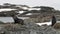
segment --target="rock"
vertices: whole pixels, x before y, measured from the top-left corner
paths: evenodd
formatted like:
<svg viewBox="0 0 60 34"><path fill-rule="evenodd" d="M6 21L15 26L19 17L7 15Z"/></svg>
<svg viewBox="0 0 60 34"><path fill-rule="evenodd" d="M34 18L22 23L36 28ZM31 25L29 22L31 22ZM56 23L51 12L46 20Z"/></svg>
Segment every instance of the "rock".
<svg viewBox="0 0 60 34"><path fill-rule="evenodd" d="M0 28L0 32L2 33L9 34L58 34L60 33L53 28L54 27L48 26L39 26L33 23L28 23L24 25L16 24L10 24Z"/></svg>

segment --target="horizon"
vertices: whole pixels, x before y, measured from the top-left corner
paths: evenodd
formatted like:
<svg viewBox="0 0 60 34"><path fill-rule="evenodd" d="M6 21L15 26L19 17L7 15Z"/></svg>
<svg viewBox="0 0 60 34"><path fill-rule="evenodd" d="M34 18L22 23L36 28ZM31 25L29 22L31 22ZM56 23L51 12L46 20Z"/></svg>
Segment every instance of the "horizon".
<svg viewBox="0 0 60 34"><path fill-rule="evenodd" d="M8 0L10 1L6 0L0 0L0 4L8 3L15 4L21 5L19 4L23 5L34 6L47 6L55 8L56 10L60 10L60 3L59 5L60 1L59 3L60 0Z"/></svg>

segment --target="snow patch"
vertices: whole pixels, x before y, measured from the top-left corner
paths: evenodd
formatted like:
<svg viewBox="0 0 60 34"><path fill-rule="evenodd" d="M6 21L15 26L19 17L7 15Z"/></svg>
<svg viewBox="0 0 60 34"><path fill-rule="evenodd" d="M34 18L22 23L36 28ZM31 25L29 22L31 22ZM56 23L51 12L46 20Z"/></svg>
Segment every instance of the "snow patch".
<svg viewBox="0 0 60 34"><path fill-rule="evenodd" d="M50 22L45 22L41 23L36 23L36 24L41 26L45 24L49 25L53 24Z"/></svg>

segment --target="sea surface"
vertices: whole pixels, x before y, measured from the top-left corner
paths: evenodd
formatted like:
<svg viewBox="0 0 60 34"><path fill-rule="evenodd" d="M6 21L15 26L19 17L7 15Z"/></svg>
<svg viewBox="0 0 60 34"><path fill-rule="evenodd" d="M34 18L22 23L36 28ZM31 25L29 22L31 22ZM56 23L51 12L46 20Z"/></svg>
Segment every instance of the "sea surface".
<svg viewBox="0 0 60 34"><path fill-rule="evenodd" d="M13 18L11 17L0 17L0 21L5 22L3 23L10 22L14 22Z"/></svg>

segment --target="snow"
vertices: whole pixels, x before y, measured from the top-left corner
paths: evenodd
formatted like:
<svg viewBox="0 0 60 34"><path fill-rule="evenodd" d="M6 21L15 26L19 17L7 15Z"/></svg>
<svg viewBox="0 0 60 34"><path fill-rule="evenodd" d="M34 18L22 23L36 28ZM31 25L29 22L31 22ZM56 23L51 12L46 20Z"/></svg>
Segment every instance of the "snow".
<svg viewBox="0 0 60 34"><path fill-rule="evenodd" d="M32 15L32 13L27 13L29 14L25 14L28 15Z"/></svg>
<svg viewBox="0 0 60 34"><path fill-rule="evenodd" d="M29 11L34 10L40 10L40 8L30 8L28 9Z"/></svg>
<svg viewBox="0 0 60 34"><path fill-rule="evenodd" d="M24 13L26 11L19 11L20 14Z"/></svg>
<svg viewBox="0 0 60 34"><path fill-rule="evenodd" d="M5 11L17 10L18 9L14 9L6 8L4 9L0 9L0 12Z"/></svg>
<svg viewBox="0 0 60 34"><path fill-rule="evenodd" d="M41 26L45 24L50 25L52 24L51 21L49 22L37 23L36 24Z"/></svg>
<svg viewBox="0 0 60 34"><path fill-rule="evenodd" d="M26 10L29 8L25 7L21 7Z"/></svg>

